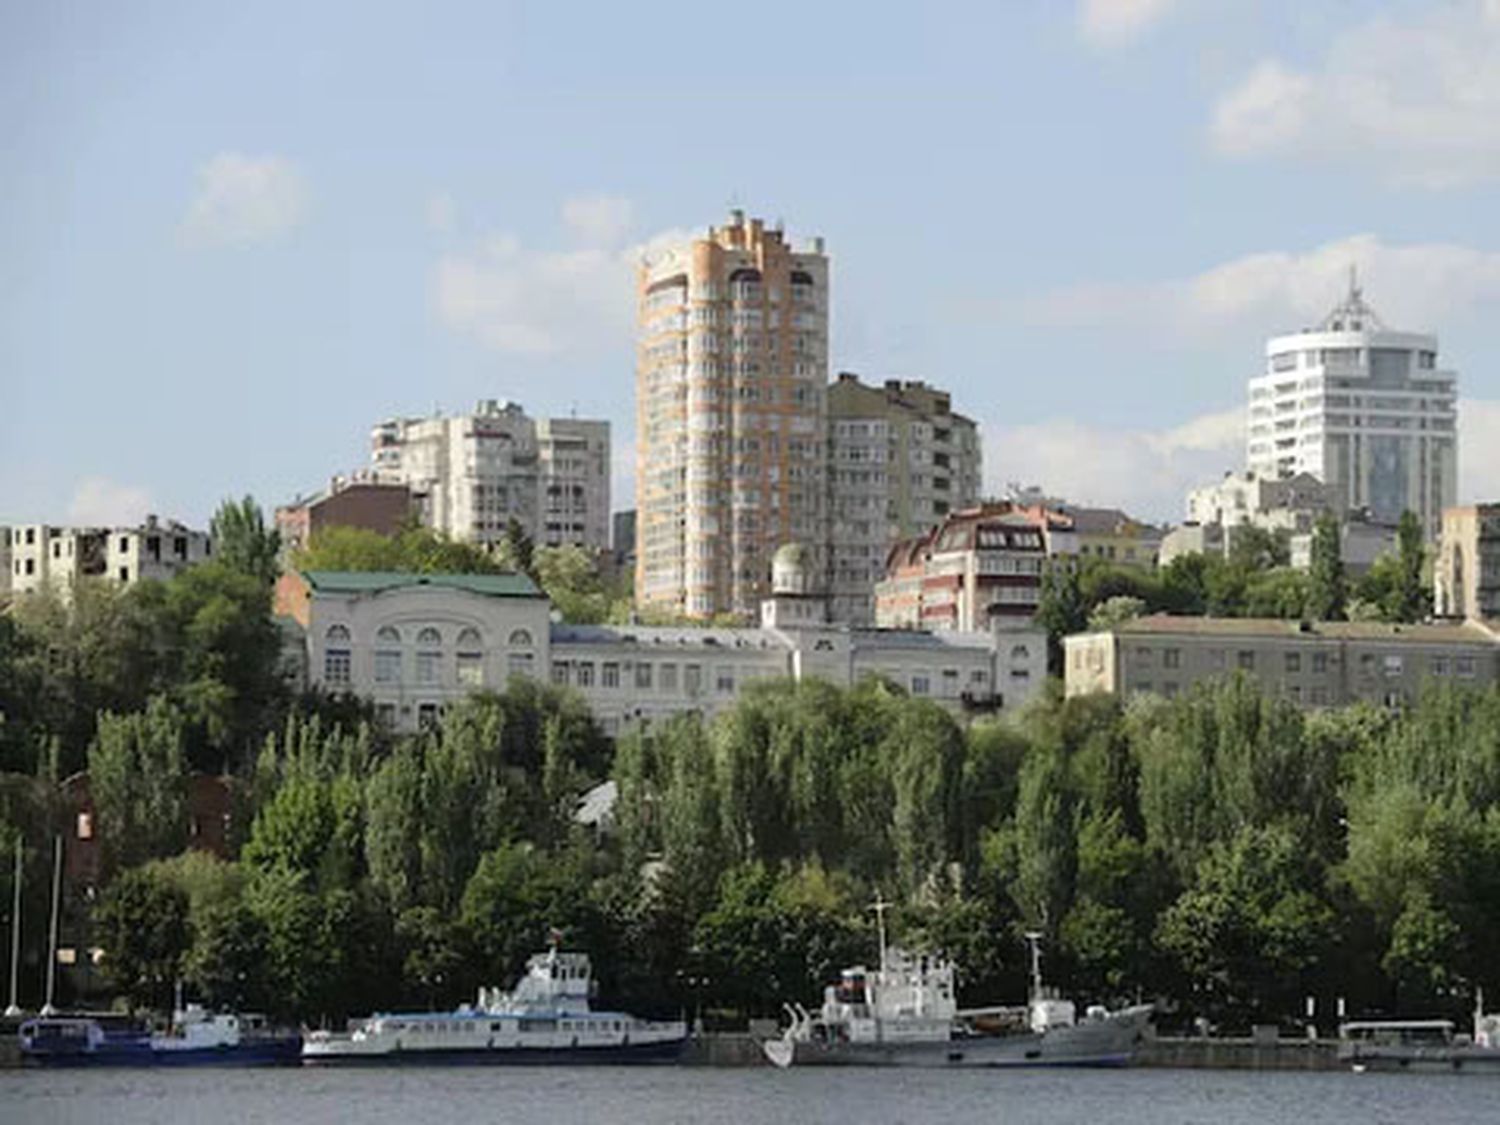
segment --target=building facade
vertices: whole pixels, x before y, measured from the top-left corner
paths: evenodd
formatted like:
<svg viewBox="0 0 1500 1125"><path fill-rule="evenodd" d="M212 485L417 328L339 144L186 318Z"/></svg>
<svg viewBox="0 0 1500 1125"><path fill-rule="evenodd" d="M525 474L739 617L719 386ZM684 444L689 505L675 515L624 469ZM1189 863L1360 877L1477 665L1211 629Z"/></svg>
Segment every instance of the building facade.
<svg viewBox="0 0 1500 1125"><path fill-rule="evenodd" d="M284 558L306 547L314 535L326 528L338 526L364 529L388 536L396 534L414 512L411 490L406 484L376 478L372 473L333 477L328 488L277 508L275 518Z"/></svg>
<svg viewBox="0 0 1500 1125"><path fill-rule="evenodd" d="M828 389L829 576L834 620L870 625L875 619L874 585L885 576L885 561L895 541L915 535L952 512L974 506L980 498L982 458L977 425L952 409L950 394L917 381L886 380L882 385L866 385L853 373L841 373Z"/></svg>
<svg viewBox="0 0 1500 1125"><path fill-rule="evenodd" d="M880 628L983 632L1002 624L1023 625L1032 621L1039 603L1043 575L1049 564L1049 540L1061 555L1077 555L1069 517L1043 509L1025 508L1003 501L954 512L921 536L898 542L888 554L885 578L875 587L876 623Z"/></svg>
<svg viewBox="0 0 1500 1125"><path fill-rule="evenodd" d="M794 541L822 546L826 540L826 401L829 269L821 238L795 250L781 232L735 210L728 224L697 238L655 250L641 262L638 275L636 511L637 519L636 602L642 607L700 618L728 612L750 620L769 589L770 559L779 545Z"/></svg>
<svg viewBox="0 0 1500 1125"><path fill-rule="evenodd" d="M1249 525L1269 531L1303 532L1311 530L1319 515L1332 509L1334 499L1330 488L1308 471L1281 478L1263 476L1254 471L1226 473L1219 482L1189 491L1186 502L1186 520L1187 524L1233 526Z"/></svg>
<svg viewBox="0 0 1500 1125"><path fill-rule="evenodd" d="M1479 620L1500 620L1500 504L1491 503L1444 509L1434 570L1434 603L1436 613L1441 616Z"/></svg>
<svg viewBox="0 0 1500 1125"><path fill-rule="evenodd" d="M1427 681L1482 687L1495 683L1500 672L1500 644L1492 631L1475 624L1397 625L1342 622L1301 623L1296 621L1180 617L1157 615L1138 618L1107 631L1065 637L1065 691L1070 696L1102 691L1124 696L1149 692L1172 698L1203 682L1238 673L1254 678L1264 690L1304 707L1334 707L1362 701L1381 706L1400 706L1414 701Z"/></svg>
<svg viewBox="0 0 1500 1125"><path fill-rule="evenodd" d="M376 425L371 432L371 458L375 479L408 485L422 522L454 538L486 546L501 543L512 519L539 545L572 544L599 551L608 548L609 474L609 423L571 419L533 419L516 403L484 399L468 416L388 419Z"/></svg>
<svg viewBox="0 0 1500 1125"><path fill-rule="evenodd" d="M149 514L140 526L113 529L23 525L11 529L10 581L13 594L25 594L48 586L67 598L76 582L83 579L102 578L128 585L144 579L167 580L187 567L208 559L213 551L209 535Z"/></svg>
<svg viewBox="0 0 1500 1125"><path fill-rule="evenodd" d="M1308 472L1330 488L1330 505L1337 511L1368 509L1375 521L1395 523L1406 509L1418 514L1429 539L1437 537L1442 509L1455 503L1457 475L1456 373L1438 366L1438 340L1432 335L1392 331L1385 328L1351 279L1350 293L1317 327L1273 338L1267 343L1265 373L1250 379L1247 467L1260 477L1277 478Z"/></svg>
<svg viewBox="0 0 1500 1125"><path fill-rule="evenodd" d="M1020 706L1040 688L1045 678L1046 635L1033 629L932 633L853 628L828 622L827 599L786 587L767 598L758 627L728 628L568 625L551 622L549 601L525 577L307 573L285 574L277 587L278 611L298 623L308 683L326 690L356 694L372 701L380 715L397 730L412 730L439 719L446 708L478 688L502 689L516 676L538 677L579 692L607 734L692 710L710 716L733 705L741 690L762 679L819 678L843 686L877 675L963 716Z"/></svg>
<svg viewBox="0 0 1500 1125"><path fill-rule="evenodd" d="M609 423L595 420L538 418L536 428L540 499L539 524L535 542L538 546L578 545L600 553L611 547L610 502L611 446Z"/></svg>

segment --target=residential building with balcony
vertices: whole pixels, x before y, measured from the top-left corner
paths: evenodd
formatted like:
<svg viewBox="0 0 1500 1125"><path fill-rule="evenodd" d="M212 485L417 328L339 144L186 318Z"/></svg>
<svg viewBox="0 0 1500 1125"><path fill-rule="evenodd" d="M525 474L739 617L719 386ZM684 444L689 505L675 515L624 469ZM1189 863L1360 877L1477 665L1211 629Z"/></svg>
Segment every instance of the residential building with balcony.
<svg viewBox="0 0 1500 1125"><path fill-rule="evenodd" d="M919 381L887 380L881 385L864 384L855 373L841 372L828 389L829 572L834 620L870 625L875 619L875 586L885 575L886 560L895 541L916 535L952 512L976 505L980 495L982 454L977 426L971 419L953 411L950 394Z"/></svg>
<svg viewBox="0 0 1500 1125"><path fill-rule="evenodd" d="M780 230L735 210L726 226L709 228L707 235L652 249L638 269L636 502L637 528L635 595L641 607L697 618L729 613L751 621L770 586L770 558L783 543L801 542L822 554L826 540L826 473L829 267L821 238L795 249Z"/></svg>
<svg viewBox="0 0 1500 1125"><path fill-rule="evenodd" d="M453 417L391 418L371 429L371 466L375 479L408 485L422 523L453 538L491 547L503 541L513 519L537 545L576 545L600 552L608 548L609 476L609 423L574 419L533 419L516 403L484 399L471 414Z"/></svg>
<svg viewBox="0 0 1500 1125"><path fill-rule="evenodd" d="M1434 571L1434 601L1436 613L1441 616L1478 620L1500 620L1500 502L1444 509Z"/></svg>
<svg viewBox="0 0 1500 1125"><path fill-rule="evenodd" d="M1265 371L1249 381L1247 467L1259 477L1275 479L1307 472L1329 487L1329 505L1334 511L1368 510L1376 522L1395 524L1406 509L1418 514L1429 540L1437 536L1442 510L1455 504L1457 476L1456 372L1439 366L1437 336L1386 329L1351 278L1350 292L1316 327L1268 340Z"/></svg>
<svg viewBox="0 0 1500 1125"><path fill-rule="evenodd" d="M1253 678L1263 690L1306 708L1335 707L1360 702L1392 707L1410 704L1428 682L1487 687L1500 679L1500 642L1493 631L1474 623L1405 625L1184 617L1154 615L1134 619L1110 630L1065 637L1065 690L1068 697L1102 691L1122 696L1154 694L1172 698L1203 682L1239 673Z"/></svg>

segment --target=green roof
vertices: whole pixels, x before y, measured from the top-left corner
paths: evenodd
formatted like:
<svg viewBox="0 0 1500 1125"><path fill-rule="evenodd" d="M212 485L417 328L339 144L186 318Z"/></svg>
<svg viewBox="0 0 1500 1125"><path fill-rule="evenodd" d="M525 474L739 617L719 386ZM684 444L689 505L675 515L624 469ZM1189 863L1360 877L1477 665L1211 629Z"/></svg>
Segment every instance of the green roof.
<svg viewBox="0 0 1500 1125"><path fill-rule="evenodd" d="M520 573L486 574L416 573L373 571L364 572L344 571L302 571L302 575L313 591L337 594L371 594L417 586L427 586L458 590L489 597L541 597L543 592L527 575Z"/></svg>

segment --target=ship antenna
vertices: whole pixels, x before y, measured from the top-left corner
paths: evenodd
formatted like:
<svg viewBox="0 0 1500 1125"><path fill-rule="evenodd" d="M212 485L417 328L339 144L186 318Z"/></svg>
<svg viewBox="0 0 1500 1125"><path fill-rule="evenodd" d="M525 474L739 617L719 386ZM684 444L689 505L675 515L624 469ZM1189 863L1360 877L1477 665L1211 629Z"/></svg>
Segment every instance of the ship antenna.
<svg viewBox="0 0 1500 1125"><path fill-rule="evenodd" d="M1043 934L1039 931L1028 931L1023 935L1029 946L1031 957L1032 999L1039 999L1042 993L1041 962L1040 944Z"/></svg>
<svg viewBox="0 0 1500 1125"><path fill-rule="evenodd" d="M892 905L883 898L877 889L876 899L871 908L875 913L877 917L880 963L881 973L887 972L887 935L885 921L885 913Z"/></svg>

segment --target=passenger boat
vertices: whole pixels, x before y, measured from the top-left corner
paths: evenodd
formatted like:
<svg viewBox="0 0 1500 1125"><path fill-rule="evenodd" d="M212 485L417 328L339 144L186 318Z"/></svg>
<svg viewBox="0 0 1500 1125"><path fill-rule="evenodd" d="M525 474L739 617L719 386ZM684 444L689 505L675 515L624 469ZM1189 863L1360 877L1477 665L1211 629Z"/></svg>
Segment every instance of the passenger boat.
<svg viewBox="0 0 1500 1125"><path fill-rule="evenodd" d="M1473 1036L1459 1034L1452 1019L1364 1020L1346 1022L1340 1026L1339 1058L1357 1072L1373 1070L1432 1072L1463 1072L1500 1073L1500 1013L1484 1013L1482 992L1476 996Z"/></svg>
<svg viewBox="0 0 1500 1125"><path fill-rule="evenodd" d="M243 1014L210 1013L197 1004L176 1010L171 1024L164 1032L154 1033L128 1018L108 1015L76 1016L41 1016L23 1022L18 1030L22 1061L42 1065L219 1065L242 1066L294 1064L300 1060L301 1038L297 1032L272 1029L263 1016Z"/></svg>
<svg viewBox="0 0 1500 1125"><path fill-rule="evenodd" d="M466 1004L451 1012L375 1014L344 1034L316 1030L305 1036L301 1055L308 1064L407 1063L458 1064L627 1063L673 1061L685 1046L688 1032L685 1021L653 1021L614 1011L593 1011L590 1004L591 968L588 955L554 948L529 958L525 973L510 993L496 988L480 988L475 1005Z"/></svg>
<svg viewBox="0 0 1500 1125"><path fill-rule="evenodd" d="M880 966L872 971L860 966L844 970L838 983L827 987L821 1008L815 1016L796 1003L784 1006L791 1020L781 1037L762 1042L764 1054L774 1065L876 1065L942 1067L1114 1066L1129 1065L1145 1035L1153 1005L1139 1005L1115 1011L1092 1005L1079 1021L1074 1004L1041 985L1039 935L1027 935L1032 944L1032 988L1028 1005L960 1010L956 1003L954 965L942 956L886 947L882 920Z"/></svg>

